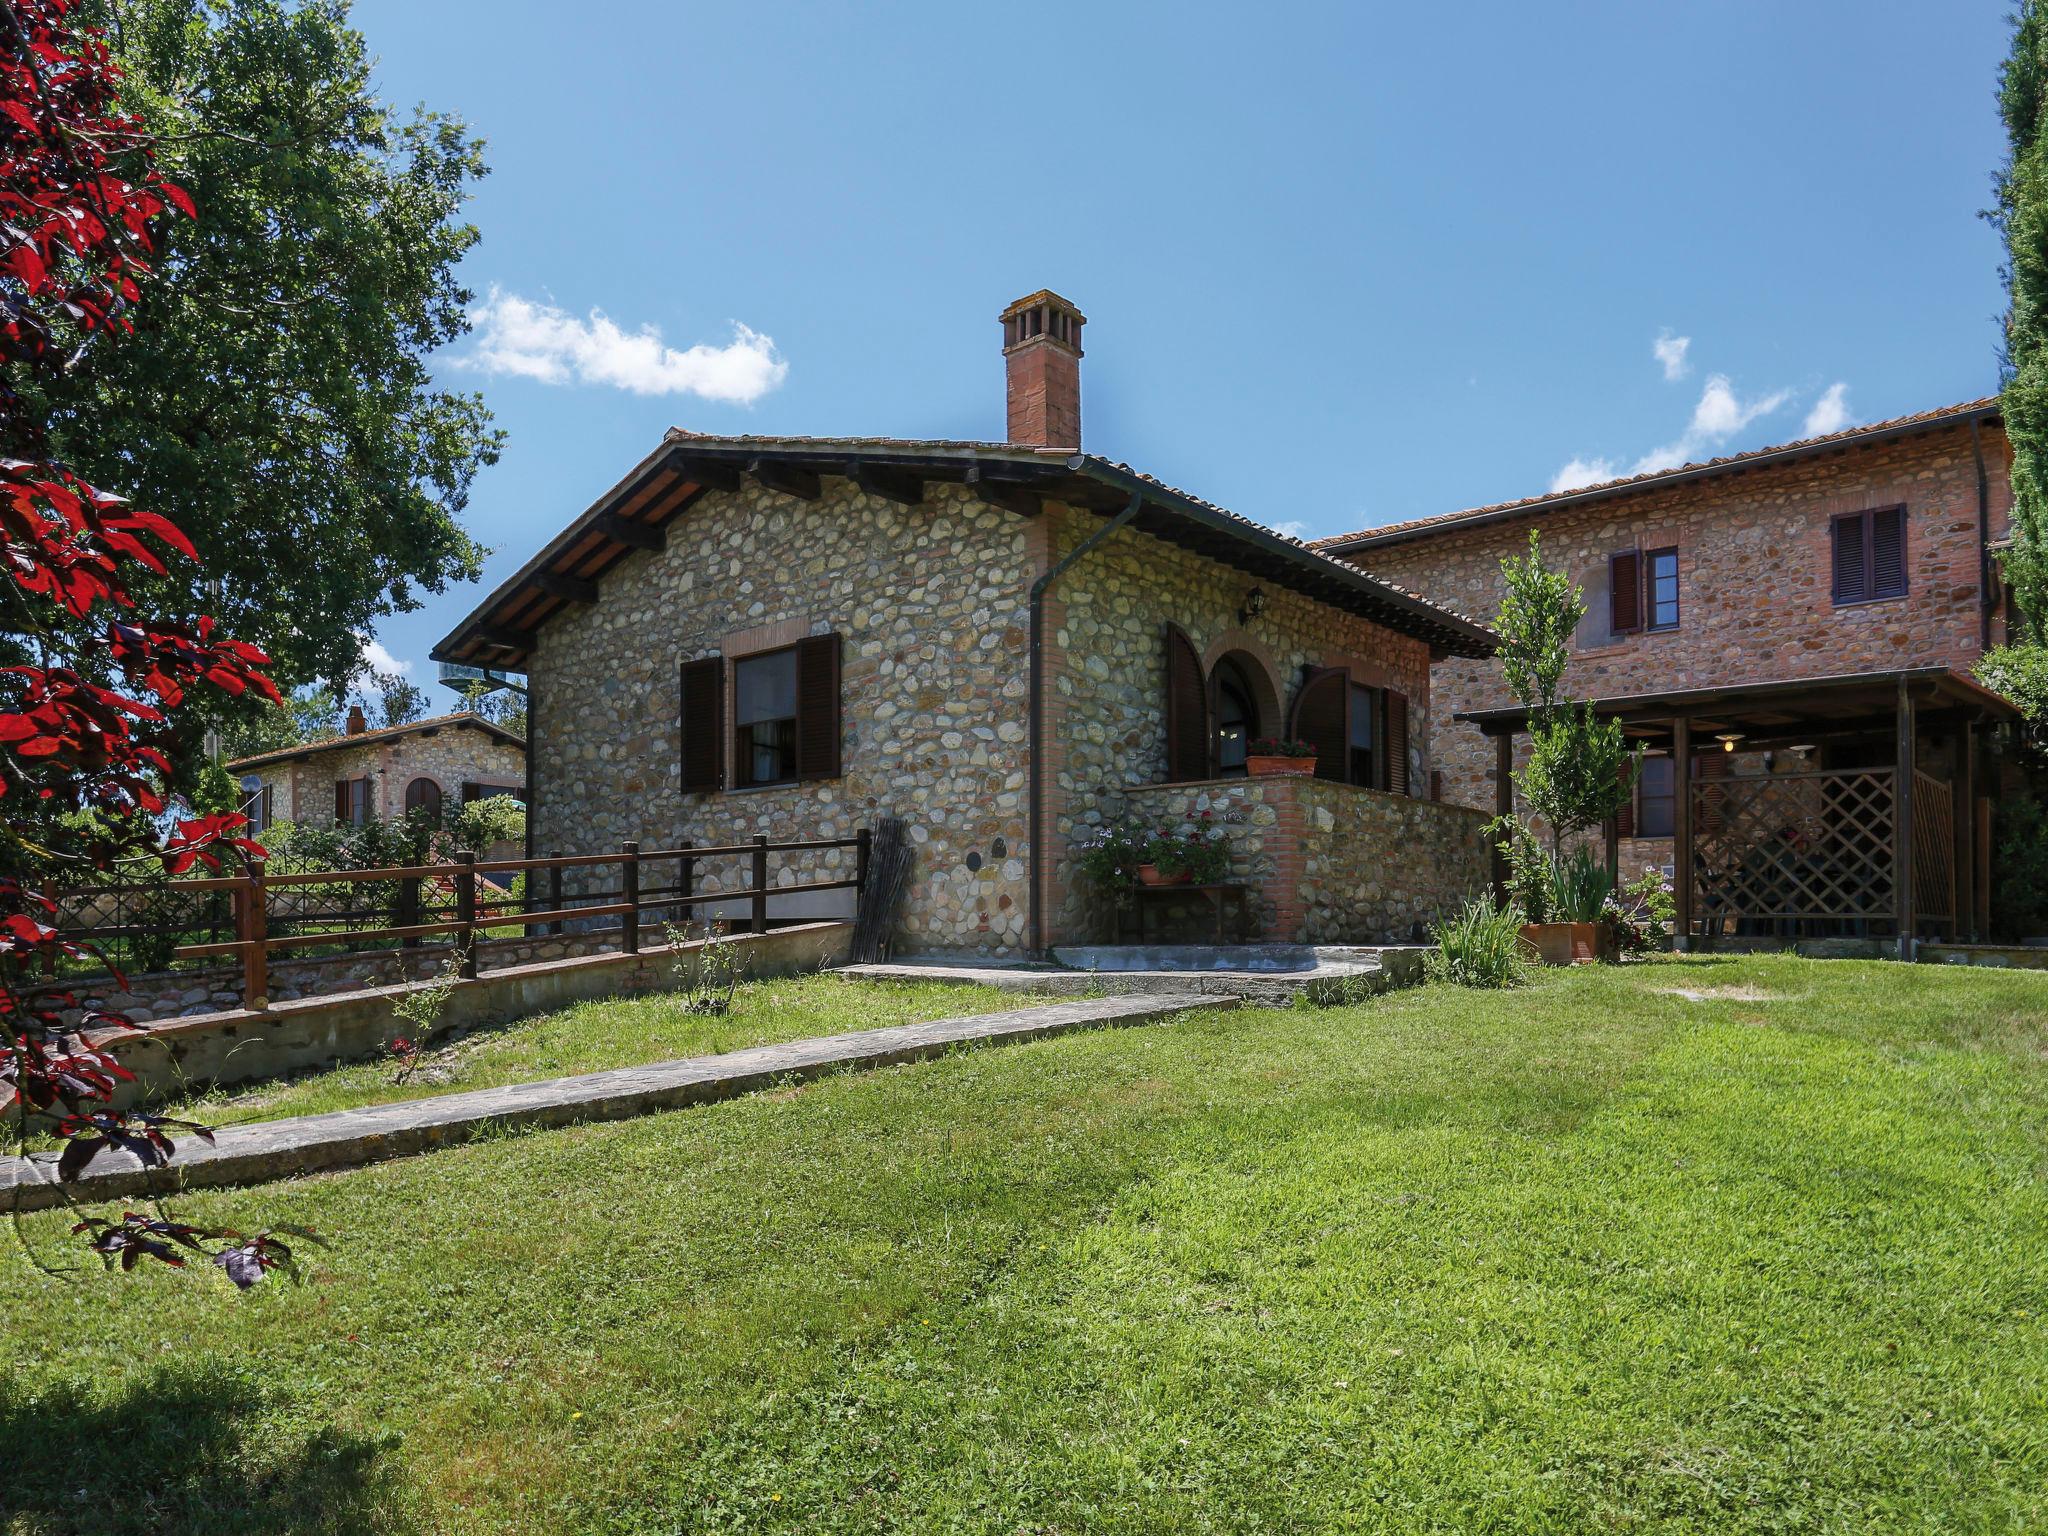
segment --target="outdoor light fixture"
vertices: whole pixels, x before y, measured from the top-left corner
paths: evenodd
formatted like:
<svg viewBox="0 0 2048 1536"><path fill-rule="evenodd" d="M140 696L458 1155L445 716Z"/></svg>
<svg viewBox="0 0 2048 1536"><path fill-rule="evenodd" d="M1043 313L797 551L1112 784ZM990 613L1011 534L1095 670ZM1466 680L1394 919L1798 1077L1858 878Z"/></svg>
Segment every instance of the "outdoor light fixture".
<svg viewBox="0 0 2048 1536"><path fill-rule="evenodd" d="M1724 751L1730 753L1735 751L1737 743L1743 739L1744 732L1723 732L1716 734L1716 739L1722 742Z"/></svg>
<svg viewBox="0 0 2048 1536"><path fill-rule="evenodd" d="M1247 623L1253 618L1263 613L1266 606L1266 599L1263 590L1255 587L1248 592L1238 616L1241 623Z"/></svg>

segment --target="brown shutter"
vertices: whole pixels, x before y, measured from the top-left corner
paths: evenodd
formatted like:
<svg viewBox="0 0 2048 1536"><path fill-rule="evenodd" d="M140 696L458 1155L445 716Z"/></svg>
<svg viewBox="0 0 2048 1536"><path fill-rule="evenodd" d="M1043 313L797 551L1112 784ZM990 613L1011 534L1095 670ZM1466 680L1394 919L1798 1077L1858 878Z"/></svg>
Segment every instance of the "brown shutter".
<svg viewBox="0 0 2048 1536"><path fill-rule="evenodd" d="M1862 514L1850 514L1832 518L1833 601L1839 604L1862 601L1870 595L1866 578L1866 523Z"/></svg>
<svg viewBox="0 0 2048 1536"><path fill-rule="evenodd" d="M1211 777L1211 738L1207 695L1200 658L1188 636L1171 622L1166 626L1165 769L1167 782L1186 782Z"/></svg>
<svg viewBox="0 0 2048 1536"><path fill-rule="evenodd" d="M1406 796L1409 792L1408 731L1408 703L1406 695L1389 690L1383 695L1385 702L1385 788L1393 793Z"/></svg>
<svg viewBox="0 0 2048 1536"><path fill-rule="evenodd" d="M715 656L682 664L680 678L681 788L684 793L716 791L724 786L725 745L724 740L725 658ZM464 792L467 800L470 788L466 784Z"/></svg>
<svg viewBox="0 0 2048 1536"><path fill-rule="evenodd" d="M1629 786L1629 793L1616 813L1617 835L1621 838L1631 838L1635 837L1636 815L1636 798L1640 783L1639 777L1631 783L1631 769L1637 764L1634 756L1624 759L1619 768L1619 778L1622 783Z"/></svg>
<svg viewBox="0 0 2048 1536"><path fill-rule="evenodd" d="M1288 730L1290 737L1313 744L1317 748L1315 775L1320 778L1343 782L1348 779L1350 686L1347 672L1339 668L1312 669L1298 691L1291 710Z"/></svg>
<svg viewBox="0 0 2048 1536"><path fill-rule="evenodd" d="M335 782L335 819L339 822L346 822L350 820L352 811L351 800L351 781L344 779Z"/></svg>
<svg viewBox="0 0 2048 1536"><path fill-rule="evenodd" d="M838 778L842 772L841 637L837 632L801 640L797 646L796 775L799 781Z"/></svg>
<svg viewBox="0 0 2048 1536"><path fill-rule="evenodd" d="M1725 829L1726 819L1724 807L1728 791L1709 782L1729 778L1731 770L1730 755L1724 749L1698 752L1695 759L1697 778L1704 783L1699 801L1698 830L1707 833L1718 833Z"/></svg>
<svg viewBox="0 0 2048 1536"><path fill-rule="evenodd" d="M1877 510L1870 514L1871 576L1871 596L1880 598L1901 596L1907 591L1904 507L1891 507Z"/></svg>
<svg viewBox="0 0 2048 1536"><path fill-rule="evenodd" d="M1609 565L1609 609L1611 634L1634 633L1642 628L1642 594L1641 559L1639 551L1632 550L1611 555Z"/></svg>
<svg viewBox="0 0 2048 1536"><path fill-rule="evenodd" d="M262 786L260 794L260 821L262 826L266 831L274 822L274 787L267 783Z"/></svg>

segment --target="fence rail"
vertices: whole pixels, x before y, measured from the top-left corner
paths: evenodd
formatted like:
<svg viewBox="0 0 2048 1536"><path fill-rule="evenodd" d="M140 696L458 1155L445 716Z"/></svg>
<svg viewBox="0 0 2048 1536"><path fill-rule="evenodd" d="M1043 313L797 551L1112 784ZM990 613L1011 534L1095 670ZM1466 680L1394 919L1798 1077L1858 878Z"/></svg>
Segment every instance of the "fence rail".
<svg viewBox="0 0 2048 1536"><path fill-rule="evenodd" d="M639 952L643 915L691 914L706 905L729 909L724 919L757 934L770 928L770 902L802 894L866 889L872 833L863 829L849 837L772 841L764 835L737 844L648 849L629 841L615 853L498 860L459 855L453 862L271 875L256 861L245 873L144 885L87 887L59 895L60 912L87 913L114 921L58 922L66 937L89 942L110 939L156 941L156 951L178 960L239 958L243 1006L254 1010L268 1007L271 955L322 946L344 953L373 952L371 946L416 948L422 939L445 938L464 978L478 975L478 938L500 937L505 929L561 935L570 924L592 940L616 939L620 953ZM771 883L772 859L852 849L852 876ZM190 920L128 921L129 911L197 897ZM705 863L739 863L745 884L703 883ZM521 894L486 876L527 877ZM643 876L674 867L670 882L651 885ZM743 904L744 919L729 915L735 904Z"/></svg>

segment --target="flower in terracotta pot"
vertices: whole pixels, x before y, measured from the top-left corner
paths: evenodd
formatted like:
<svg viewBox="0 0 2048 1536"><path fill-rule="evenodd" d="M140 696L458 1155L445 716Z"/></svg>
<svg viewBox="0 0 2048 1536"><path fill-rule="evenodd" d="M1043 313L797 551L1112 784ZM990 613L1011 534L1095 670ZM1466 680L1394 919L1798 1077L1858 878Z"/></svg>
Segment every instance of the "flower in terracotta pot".
<svg viewBox="0 0 2048 1536"><path fill-rule="evenodd" d="M1313 775L1317 750L1313 743L1278 737L1259 737L1248 744L1247 771L1253 775Z"/></svg>
<svg viewBox="0 0 2048 1536"><path fill-rule="evenodd" d="M1215 883L1226 878L1230 869L1230 851L1224 830L1206 810L1193 821L1176 827L1159 828L1146 848L1147 860L1162 877L1149 883Z"/></svg>
<svg viewBox="0 0 2048 1536"><path fill-rule="evenodd" d="M1078 863L1081 873L1093 883L1107 890L1122 890L1139 883L1147 883L1141 871L1149 862L1149 847L1153 838L1152 831L1140 823L1128 820L1115 825L1100 827L1081 843Z"/></svg>

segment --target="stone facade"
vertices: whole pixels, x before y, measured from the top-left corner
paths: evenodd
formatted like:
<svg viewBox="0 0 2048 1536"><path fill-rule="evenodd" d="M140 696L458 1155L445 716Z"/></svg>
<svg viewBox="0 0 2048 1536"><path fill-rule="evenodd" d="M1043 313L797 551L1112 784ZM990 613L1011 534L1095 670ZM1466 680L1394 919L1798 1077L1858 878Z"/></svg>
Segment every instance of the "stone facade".
<svg viewBox="0 0 2048 1536"><path fill-rule="evenodd" d="M1209 820L1224 827L1233 855L1231 878L1252 886L1252 918L1258 937L1275 942L1318 944L1407 942L1430 923L1486 890L1490 877L1490 849L1482 831L1489 817L1475 810L1305 777L1273 776L1142 787L1123 799L1132 814L1159 825Z"/></svg>
<svg viewBox="0 0 2048 1536"><path fill-rule="evenodd" d="M1101 523L1051 502L1037 518L991 507L960 486L929 482L922 505L907 507L828 474L811 502L746 481L737 491L709 492L670 528L665 549L632 554L606 574L596 602L552 617L540 628L529 663L534 751L530 816L536 854L593 854L635 838L648 848L846 836L888 814L905 820L918 856L898 935L902 950L1014 955L1028 947L1028 594L1034 580ZM1048 944L1092 939L1097 916L1068 852L1133 790L1164 776L1164 643L1169 620L1189 633L1207 665L1233 654L1259 695L1260 732L1279 733L1304 665L1345 665L1359 681L1400 690L1409 698L1412 786L1428 786L1429 655L1425 643L1281 589L1267 590L1263 612L1239 619L1254 581L1227 566L1124 529L1065 574L1045 602L1044 786L1049 837L1042 892ZM685 795L680 789L679 668L710 654L734 658L835 631L842 638L841 777L823 781ZM700 891L743 888L747 871L737 862L699 872ZM770 909L779 917L846 911L794 897ZM801 878L849 874L851 857L825 854Z"/></svg>
<svg viewBox="0 0 2048 1536"><path fill-rule="evenodd" d="M1969 426L1959 423L1909 437L1724 475L1468 527L1448 526L1422 537L1345 556L1367 570L1480 619L1490 619L1501 603L1501 558L1526 551L1531 528L1540 532L1545 560L1572 573L1591 606L1564 683L1575 697L1594 698L1931 665L1967 671L1984 649L1977 469ZM1435 670L1438 728L1431 742L1447 800L1491 810L1495 803L1493 746L1472 726L1452 723L1457 712L1511 705L1497 663L1453 659ZM1836 514L1898 504L1906 506L1908 592L1896 598L1836 607L1832 600L1830 518ZM1607 561L1617 551L1674 547L1679 551L1680 619L1677 629L1610 636L1607 611ZM1989 529L1994 541L2007 531L2010 451L1997 424L1980 429L1989 489ZM1623 850L1624 868L1671 862L1671 842L1665 838L1632 840ZM2003 619L1994 616L1992 642L2003 639Z"/></svg>
<svg viewBox="0 0 2048 1536"><path fill-rule="evenodd" d="M459 805L463 783L521 787L526 777L526 749L457 715L398 729L316 743L282 760L257 760L226 765L239 784L253 776L271 790L271 815L277 821L325 823L334 819L337 781L368 778L369 814L379 820L403 816L407 786L421 776L438 784L447 809Z"/></svg>

